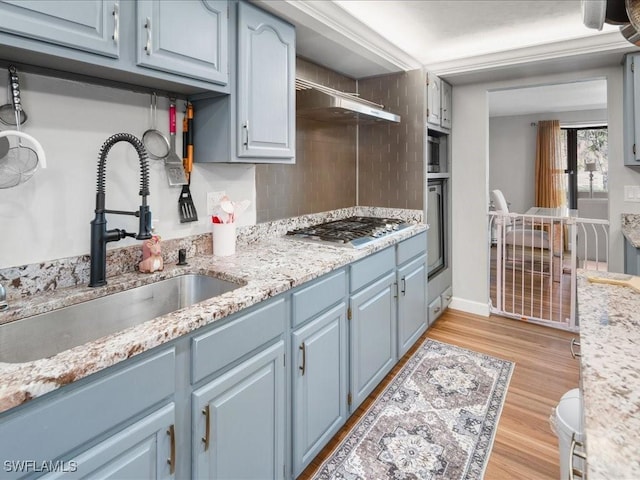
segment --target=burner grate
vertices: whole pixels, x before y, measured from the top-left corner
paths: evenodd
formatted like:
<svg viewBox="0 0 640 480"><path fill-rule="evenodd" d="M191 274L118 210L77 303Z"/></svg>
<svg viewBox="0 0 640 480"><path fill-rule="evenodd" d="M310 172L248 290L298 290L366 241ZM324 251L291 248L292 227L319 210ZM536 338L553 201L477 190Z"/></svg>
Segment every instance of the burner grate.
<svg viewBox="0 0 640 480"><path fill-rule="evenodd" d="M328 242L348 245L356 247L360 247L377 239L393 233L408 226L404 221L396 219L373 217L349 217L349 218L328 222L294 230L287 232L287 235L312 240L323 242Z"/></svg>

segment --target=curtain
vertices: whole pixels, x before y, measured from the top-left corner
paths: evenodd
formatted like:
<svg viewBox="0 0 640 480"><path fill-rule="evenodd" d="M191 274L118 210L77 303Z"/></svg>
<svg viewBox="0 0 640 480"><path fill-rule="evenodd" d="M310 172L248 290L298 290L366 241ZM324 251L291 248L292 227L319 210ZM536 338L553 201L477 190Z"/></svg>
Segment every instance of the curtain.
<svg viewBox="0 0 640 480"><path fill-rule="evenodd" d="M554 208L566 205L566 196L564 170L561 161L560 136L560 125L558 120L538 121L536 152L535 177L535 205L539 207Z"/></svg>

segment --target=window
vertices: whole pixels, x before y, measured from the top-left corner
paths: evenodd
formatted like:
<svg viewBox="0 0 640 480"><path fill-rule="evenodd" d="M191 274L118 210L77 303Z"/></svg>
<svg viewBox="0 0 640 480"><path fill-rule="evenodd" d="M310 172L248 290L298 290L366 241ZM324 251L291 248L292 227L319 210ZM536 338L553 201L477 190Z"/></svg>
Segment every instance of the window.
<svg viewBox="0 0 640 480"><path fill-rule="evenodd" d="M563 128L561 136L563 163L566 167L567 179L567 204L573 209L577 208L577 199L585 197L606 197L608 193L608 130L606 126L594 126L596 127Z"/></svg>

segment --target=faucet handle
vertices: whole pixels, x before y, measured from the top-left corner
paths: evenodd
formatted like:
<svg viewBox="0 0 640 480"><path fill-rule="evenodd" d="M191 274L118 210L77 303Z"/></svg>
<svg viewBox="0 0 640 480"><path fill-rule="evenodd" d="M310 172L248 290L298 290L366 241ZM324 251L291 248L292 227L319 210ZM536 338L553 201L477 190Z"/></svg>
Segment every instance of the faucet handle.
<svg viewBox="0 0 640 480"><path fill-rule="evenodd" d="M106 232L106 242L116 241L120 240L126 237L136 238L136 234L127 232L123 229L113 229Z"/></svg>

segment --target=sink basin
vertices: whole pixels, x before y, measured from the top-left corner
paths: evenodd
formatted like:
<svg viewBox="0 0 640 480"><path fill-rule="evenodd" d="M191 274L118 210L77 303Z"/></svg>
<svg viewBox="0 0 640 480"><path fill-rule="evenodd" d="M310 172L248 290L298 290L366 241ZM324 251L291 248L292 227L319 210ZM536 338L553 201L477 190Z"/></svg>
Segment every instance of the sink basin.
<svg viewBox="0 0 640 480"><path fill-rule="evenodd" d="M0 326L0 362L13 363L27 362L51 356L71 348L189 306L240 287L241 285L205 275L188 274L142 286L12 322Z"/></svg>

